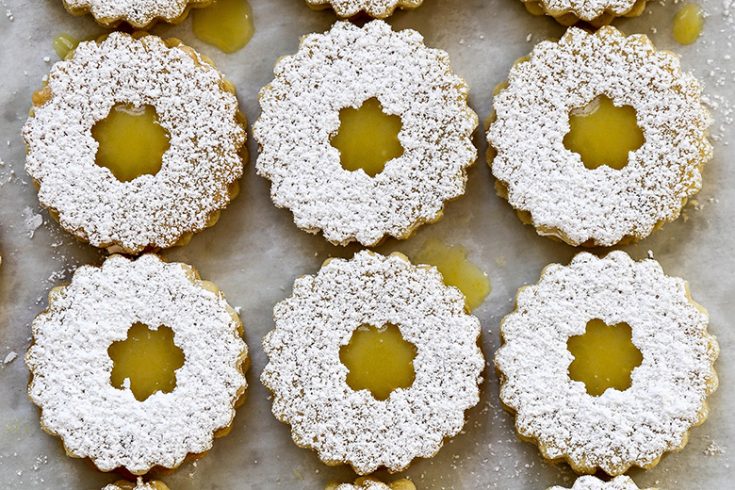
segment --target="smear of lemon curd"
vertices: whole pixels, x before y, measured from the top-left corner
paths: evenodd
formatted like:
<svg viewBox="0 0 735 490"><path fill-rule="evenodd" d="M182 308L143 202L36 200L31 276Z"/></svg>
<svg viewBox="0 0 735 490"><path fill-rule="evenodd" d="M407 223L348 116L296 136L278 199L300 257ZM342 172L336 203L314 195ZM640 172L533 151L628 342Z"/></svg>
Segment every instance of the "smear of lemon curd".
<svg viewBox="0 0 735 490"><path fill-rule="evenodd" d="M427 264L435 266L443 276L444 281L447 285L457 287L465 296L467 308L471 311L480 306L491 291L490 281L486 273L479 267L468 259L467 249L459 245L450 246L436 239L430 239L424 245L413 257L413 262L417 264Z"/></svg>
<svg viewBox="0 0 735 490"><path fill-rule="evenodd" d="M80 40L66 33L61 33L55 37L52 41L52 46L57 55L61 60L66 59L69 54L77 47L80 42Z"/></svg>
<svg viewBox="0 0 735 490"><path fill-rule="evenodd" d="M216 47L226 53L233 53L246 46L254 34L255 29L251 7L247 0L216 0L213 4L205 8L192 10L192 26L195 36L202 41Z"/></svg>
<svg viewBox="0 0 735 490"><path fill-rule="evenodd" d="M690 3L683 6L676 14L674 18L672 30L674 39L680 44L685 45L693 44L700 36L702 32L704 24L704 13L701 7L696 4Z"/></svg>

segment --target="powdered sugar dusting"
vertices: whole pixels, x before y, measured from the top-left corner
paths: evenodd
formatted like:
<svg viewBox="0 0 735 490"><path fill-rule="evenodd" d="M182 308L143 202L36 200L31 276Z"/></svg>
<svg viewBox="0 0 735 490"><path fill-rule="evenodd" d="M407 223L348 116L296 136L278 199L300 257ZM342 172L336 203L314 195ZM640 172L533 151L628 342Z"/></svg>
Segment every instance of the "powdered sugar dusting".
<svg viewBox="0 0 735 490"><path fill-rule="evenodd" d="M491 166L494 174L507 188L509 202L514 208L529 212L539 233L555 235L573 245L590 244L610 246L628 237L639 239L649 235L657 224L677 219L685 200L698 192L701 186L701 166L712 157L712 148L706 137L712 120L701 102L701 85L689 74L681 72L679 60L674 54L656 50L644 35L626 37L612 27L605 27L593 34L572 27L559 42L543 42L536 46L529 60L516 65L509 74L509 86L495 98L496 119L488 133L488 140L498 153ZM569 110L585 106L602 93L618 104L634 106L645 140L643 146L629 154L628 164L620 171L604 165L594 170L586 169L579 155L564 147L563 138L569 131Z"/></svg>
<svg viewBox="0 0 735 490"><path fill-rule="evenodd" d="M143 478L139 477L135 483L121 481L106 485L102 490L169 490L166 485L159 481L144 482Z"/></svg>
<svg viewBox="0 0 735 490"><path fill-rule="evenodd" d="M570 490L639 490L639 488L631 478L627 476L619 476L607 482L593 476L582 476L576 480ZM555 486L548 490L567 490L565 487ZM648 489L652 490L656 489Z"/></svg>
<svg viewBox="0 0 735 490"><path fill-rule="evenodd" d="M135 474L142 474L158 465L168 468L177 467L188 453L200 453L211 449L215 431L229 426L234 416L234 404L247 386L240 366L247 356L247 348L239 334L241 324L221 293L196 278L196 273L184 264L162 262L156 255L145 255L134 261L116 255L107 259L101 268L86 266L78 268L70 285L50 293L48 310L37 317L33 324L33 343L25 358L32 375L29 394L42 411L41 422L45 430L60 437L68 453L78 457L89 457L103 472L123 467ZM129 328L137 321L155 329L164 324L173 330L175 343L184 353L185 363L176 373L176 388L170 393L157 392L140 403L130 390L112 387L110 380L113 363L106 350L112 343L126 338Z"/></svg>
<svg viewBox="0 0 735 490"><path fill-rule="evenodd" d="M379 481L370 479L371 480L365 480L355 484L345 483L338 485L331 490L392 490L389 486Z"/></svg>
<svg viewBox="0 0 735 490"><path fill-rule="evenodd" d="M378 18L384 18L389 16L394 12L396 8L414 8L419 6L424 0L306 0L309 5L313 7L322 7L330 5L340 17L351 17L356 15L362 11L373 17Z"/></svg>
<svg viewBox="0 0 735 490"><path fill-rule="evenodd" d="M556 17L571 13L580 19L589 22L594 20L604 14L611 14L615 16L621 16L628 13L635 7L638 0L522 0L525 2L536 2L542 5L545 11Z"/></svg>
<svg viewBox="0 0 735 490"><path fill-rule="evenodd" d="M384 21L375 20L361 28L347 22L337 22L328 33L306 36L297 54L280 60L275 69L275 80L261 91L262 114L254 127L254 135L262 147L257 163L258 173L272 181L271 196L277 206L292 209L297 226L310 232L322 230L326 239L335 244L346 244L355 240L366 246L376 245L386 234L405 239L417 225L439 219L445 201L463 195L466 179L466 168L474 162L477 153L470 137L479 121L467 104L468 89L463 80L451 73L447 53L424 47L422 36L414 30L393 31ZM339 151L330 144L340 125L339 110L346 107L358 107L370 97L377 97L386 113L400 116L403 124L399 139L404 149L403 155L388 162L380 174L370 178L364 171L347 171L341 165Z"/></svg>
<svg viewBox="0 0 735 490"><path fill-rule="evenodd" d="M97 21L107 25L114 24L120 21L125 21L137 28L142 28L159 19L169 22L176 21L185 14L187 6L206 5L213 0L63 0L67 9L74 13L91 12Z"/></svg>
<svg viewBox="0 0 735 490"><path fill-rule="evenodd" d="M371 473L383 465L393 472L403 470L415 457L431 457L441 448L444 438L456 435L464 425L464 411L478 403L480 376L485 363L476 342L480 331L479 320L464 312L464 299L458 289L445 286L436 268L426 266L416 267L401 255L384 256L364 251L350 260L334 259L326 263L316 276L305 276L296 280L292 295L274 308L275 329L266 336L263 346L270 360L260 379L274 393L273 412L278 419L291 425L292 436L298 445L315 449L323 461L330 463L347 462L360 474ZM355 329L364 324L381 326L387 323L397 324L404 339L418 347L414 361L415 379L411 387L393 391L385 401L377 401L367 390L353 391L346 382L347 368L340 362L339 348L348 343Z"/></svg>
<svg viewBox="0 0 735 490"><path fill-rule="evenodd" d="M101 42L85 42L77 47L72 59L56 63L49 74L48 87L52 94L49 101L34 110L24 129L28 150L26 170L40 186L39 197L41 204L58 212L60 224L70 232L98 247L117 245L130 254L147 249L173 246L184 234L205 228L212 214L226 206L230 198L228 189L242 174L242 162L239 152L246 135L238 120L238 102L234 95L223 88L224 81L220 73L186 48L168 47L156 36L146 36L137 40L126 34L115 32ZM170 147L163 155L161 170L155 175L143 175L130 182L119 182L108 169L94 163L98 144L90 132L93 125L107 116L116 103L154 106L161 125L170 135Z"/></svg>
<svg viewBox="0 0 735 490"><path fill-rule="evenodd" d="M504 344L497 353L495 363L501 374L501 400L516 412L516 427L521 436L536 440L544 456L550 459L565 458L576 471L587 473L599 468L612 475L623 474L632 464L646 468L655 465L664 452L681 448L686 442L688 429L704 421L707 414L706 397L717 388L717 378L712 366L719 352L716 340L707 333L708 316L693 303L682 279L665 276L657 261L649 259L635 263L625 252L612 252L602 260L588 253L578 254L569 266L553 265L546 268L538 284L519 291L516 310L504 319L501 328ZM570 379L567 371L573 357L566 347L569 337L583 334L588 321L598 318L610 325L626 321L632 329L632 341L642 354L644 362L631 373L631 388L624 391L609 389L597 398L587 394L584 384Z"/></svg>

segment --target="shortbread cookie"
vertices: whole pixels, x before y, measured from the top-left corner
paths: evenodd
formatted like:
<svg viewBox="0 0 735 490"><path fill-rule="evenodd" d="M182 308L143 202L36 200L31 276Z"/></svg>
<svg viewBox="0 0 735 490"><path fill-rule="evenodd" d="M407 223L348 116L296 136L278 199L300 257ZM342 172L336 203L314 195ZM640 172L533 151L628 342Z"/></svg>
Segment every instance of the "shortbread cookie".
<svg viewBox="0 0 735 490"><path fill-rule="evenodd" d="M375 18L385 18L390 16L397 8L406 9L416 8L422 4L423 0L306 0L307 4L312 8L317 9L327 8L331 6L339 17L346 18L352 17L363 12L368 15Z"/></svg>
<svg viewBox="0 0 735 490"><path fill-rule="evenodd" d="M451 72L447 52L426 48L420 34L413 30L393 31L387 23L377 20L360 27L347 22L337 22L328 33L305 36L297 54L282 59L275 68L275 79L259 93L262 113L254 128L254 135L262 148L257 163L258 174L271 180L271 197L276 206L291 209L298 227L312 233L322 232L331 243L344 245L354 241L372 247L388 236L405 239L421 224L438 220L442 214L444 203L464 194L467 167L475 161L476 151L470 138L477 125L477 117L467 104L468 89L464 81ZM387 162L382 172L372 177L361 169L353 171L343 168L339 151L330 144L340 127L340 110L350 107L357 108L370 98L377 98L387 114L400 116L402 127L398 137L404 150L402 155Z"/></svg>
<svg viewBox="0 0 735 490"><path fill-rule="evenodd" d="M197 7L204 7L211 4L213 0L63 0L66 10L74 15L82 15L91 13L97 22L107 27L113 27L124 21L137 29L143 29L160 20L169 23L179 23L185 19L190 8Z"/></svg>
<svg viewBox="0 0 735 490"><path fill-rule="evenodd" d="M597 27L608 24L618 17L636 17L641 15L645 9L647 0L521 0L528 11L534 15L549 15L563 25L569 26L577 23L581 20Z"/></svg>
<svg viewBox="0 0 735 490"><path fill-rule="evenodd" d="M491 160L492 172L498 180L499 191L519 213L521 219L534 225L539 234L556 237L574 246L609 246L646 237L655 229L677 218L687 200L699 191L702 183L701 168L712 156L712 148L707 138L711 118L701 101L701 86L693 76L681 71L679 60L674 54L656 50L645 35L625 36L610 26L593 33L571 27L559 42L541 42L528 58L520 60L511 70L508 82L494 99L496 118L488 131L488 142L497 154ZM570 129L570 113L595 101L602 95L609 97L616 106L631 106L637 113L637 123L646 139L642 146L627 154L627 164L618 169L605 165L592 169L585 166L579 153L568 150L563 142Z"/></svg>
<svg viewBox="0 0 735 490"><path fill-rule="evenodd" d="M170 490L168 486L162 482L157 480L153 480L146 482L141 478L139 477L136 482L131 482L123 480L116 481L116 482L105 486L102 490Z"/></svg>
<svg viewBox="0 0 735 490"><path fill-rule="evenodd" d="M214 224L220 212L237 192L237 183L243 171L241 152L245 141L244 120L239 111L233 87L212 65L193 50L174 40L164 41L154 36L113 32L101 41L81 43L70 58L55 64L43 89L34 95L34 107L23 131L28 151L26 169L38 187L39 200L67 231L95 246L129 254L186 243L192 234ZM152 107L158 115L158 123L169 134L169 147L162 156L160 170L154 174L144 174L130 181L121 181L107 168L95 163L99 144L92 134L92 128L122 103L137 108Z"/></svg>
<svg viewBox="0 0 735 490"><path fill-rule="evenodd" d="M405 479L396 480L388 484L382 482L374 478L368 477L362 477L357 479L354 483L331 484L326 487L326 490L416 490L416 487L411 480Z"/></svg>
<svg viewBox="0 0 735 490"><path fill-rule="evenodd" d="M133 261L115 254L100 267L83 266L77 269L70 284L50 291L48 309L33 321L33 343L25 357L32 376L29 391L31 399L41 410L41 424L44 430L61 438L67 454L73 457L89 457L102 472L121 468L140 476L155 467L175 468L188 456L203 453L212 448L213 438L226 433L235 415L235 404L248 386L242 371L247 367L247 348L242 339L242 323L214 284L201 280L193 267L179 263L165 263L154 255L144 255ZM131 325L143 324L154 330L166 327L173 331L175 344L184 354L184 364L175 372L176 382L173 392L155 392L143 401L136 399L128 383L121 388L112 387L111 378L114 366L108 350L112 344L126 339Z"/></svg>
<svg viewBox="0 0 735 490"><path fill-rule="evenodd" d="M601 480L593 476L583 476L578 478L570 489L560 486L551 487L547 490L639 490L639 488L631 478L627 476L619 476L607 481ZM654 488L649 488L645 490L657 490Z"/></svg>
<svg viewBox="0 0 735 490"><path fill-rule="evenodd" d="M718 387L713 364L718 355L718 343L707 331L708 316L703 308L693 301L684 280L667 276L653 258L635 263L625 252L615 251L601 259L587 253L578 254L569 266L551 265L544 269L538 284L520 289L515 310L501 324L502 345L494 359L501 378L501 400L516 416L516 429L521 437L538 445L544 457L553 460L564 459L578 473L593 473L599 468L612 476L624 474L631 466L654 467L664 453L681 449L686 444L689 429L704 422L708 413L706 398ZM596 318L610 325L626 322L632 332L631 341L642 355L642 363L632 371L630 387L622 391L610 387L599 396L589 395L583 382L571 380L569 370L574 357L568 349L569 338L585 334L586 324Z"/></svg>
<svg viewBox="0 0 735 490"><path fill-rule="evenodd" d="M273 413L281 421L290 424L293 438L297 445L314 449L327 465L349 463L358 474L369 474L382 466L395 473L406 468L415 457L432 457L441 447L445 438L455 436L465 424L464 412L478 403L483 357L477 343L480 332L479 320L465 312L463 295L457 289L443 284L441 276L434 267L412 265L404 255L396 254L387 257L363 250L350 260L329 259L316 276L304 276L296 280L292 295L274 308L275 329L265 337L264 346L269 361L260 379L273 394ZM342 350L363 325L379 327L389 324L397 326L405 342L413 344L416 350L412 365L415 377L410 385L393 390L386 399L379 400L367 389L354 390L348 383L350 371L341 360ZM375 363L366 358L364 364L353 366L357 371Z"/></svg>

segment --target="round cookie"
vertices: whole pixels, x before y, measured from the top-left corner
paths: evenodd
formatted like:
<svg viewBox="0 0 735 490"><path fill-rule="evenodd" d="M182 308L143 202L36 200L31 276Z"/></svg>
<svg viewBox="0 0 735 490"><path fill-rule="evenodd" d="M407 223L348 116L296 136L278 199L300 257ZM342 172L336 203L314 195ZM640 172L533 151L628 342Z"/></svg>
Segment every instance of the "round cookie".
<svg viewBox="0 0 735 490"><path fill-rule="evenodd" d="M534 15L549 15L563 25L570 26L582 21L587 22L596 28L608 24L618 17L636 17L641 15L645 9L648 0L521 0L528 11Z"/></svg>
<svg viewBox="0 0 735 490"><path fill-rule="evenodd" d="M326 490L416 490L416 487L411 480L405 479L396 480L388 484L382 482L374 478L368 477L360 477L353 483L331 484L326 487Z"/></svg>
<svg viewBox="0 0 735 490"><path fill-rule="evenodd" d="M712 158L712 148L707 138L711 117L701 101L701 85L691 74L682 72L678 57L672 53L656 50L645 35L625 36L613 27L605 27L594 33L571 27L559 42L540 42L528 58L521 59L511 70L507 85L501 88L494 101L496 115L486 136L493 154L488 156L501 196L506 198L524 222L533 224L539 234L555 237L575 246L608 246L642 239L664 224L677 218L688 199L701 188L703 164ZM637 122L645 139L643 145L628 154L627 163L621 170L605 165L592 169L586 167L579 154L566 148L564 140L570 129L570 112L591 103L601 95L607 96L618 106L629 105L637 111Z"/></svg>
<svg viewBox="0 0 735 490"><path fill-rule="evenodd" d="M337 22L328 33L305 36L297 54L282 59L275 67L275 79L259 93L262 113L254 127L254 136L262 148L256 164L258 173L271 181L271 198L276 206L290 209L299 228L312 233L322 232L330 243L344 245L356 241L365 246L375 246L387 235L405 240L421 224L438 220L442 215L444 203L464 194L467 167L474 163L477 154L470 137L477 125L477 116L467 105L468 89L464 81L451 72L447 52L426 48L420 34L413 30L393 31L387 23L376 19L360 27L347 22ZM371 177L362 169L351 171L342 167L339 151L330 144L340 127L340 109L357 106L371 98L377 98L387 114L400 116L402 127L398 136L404 151L402 155L387 162L381 173Z"/></svg>
<svg viewBox="0 0 735 490"><path fill-rule="evenodd" d="M639 488L631 478L627 476L619 476L607 481L605 481L593 476L582 476L576 480L570 489L560 486L554 486L549 488L548 490L639 490ZM649 488L648 490L657 490L654 488Z"/></svg>
<svg viewBox="0 0 735 490"><path fill-rule="evenodd" d="M348 18L364 13L374 18L386 18L393 14L397 8L406 9L416 8L422 4L423 0L306 0L307 4L314 9L322 9L331 7L339 17Z"/></svg>
<svg viewBox="0 0 735 490"><path fill-rule="evenodd" d="M686 444L689 429L704 422L708 414L707 397L718 387L714 364L720 350L715 338L707 332L708 317L704 309L693 301L684 280L667 276L653 258L636 262L623 252L615 251L601 259L587 253L579 253L567 267L556 264L545 267L538 284L518 290L516 309L501 322L502 347L496 352L495 363L501 379L500 397L505 406L516 414L516 429L522 438L538 445L544 457L551 460L565 459L578 473L594 473L598 468L613 476L624 474L630 467L652 468L665 452L680 450ZM570 379L569 369L574 357L568 348L568 338L584 334L588 322L596 318L609 325L626 322L631 330L631 342L640 352L643 361L631 372L631 386L623 391L610 387L598 396L589 395L584 383Z"/></svg>
<svg viewBox="0 0 735 490"><path fill-rule="evenodd" d="M233 86L202 56L175 40L164 41L152 35L113 32L101 41L81 43L70 58L54 64L44 88L34 95L34 107L23 131L27 147L26 169L38 187L39 200L67 231L95 246L131 254L186 243L192 234L214 224L220 212L237 192L237 183L243 172L242 150L245 140L244 119L240 113ZM163 154L160 169L156 174L142 175L129 182L120 181L109 169L97 164L95 159L99 144L92 135L92 127L120 103L140 107L151 106L157 111L160 126L169 133L170 146Z"/></svg>
<svg viewBox="0 0 735 490"><path fill-rule="evenodd" d="M241 337L243 327L237 315L214 284L201 280L193 267L179 263L166 263L150 253L132 261L118 254L108 258L101 267L84 266L77 269L70 284L50 291L48 309L35 319L32 326L33 342L25 357L32 377L29 387L30 398L41 410L41 426L47 433L60 437L69 456L82 458L87 457L103 472L121 468L139 476L156 467L174 468L180 465L186 456L203 453L211 449L214 437L225 435L233 420L235 405L247 387L243 371L248 365L247 348ZM143 401L136 399L128 384L119 389L110 384L113 365L108 349L115 342L125 340L131 326L140 323L155 329L165 326L173 331L175 344L184 354L184 364L175 372L176 384L172 392L155 392Z"/></svg>
<svg viewBox="0 0 735 490"><path fill-rule="evenodd" d="M314 449L327 465L349 463L358 474L368 474L383 466L393 473L404 469L417 457L430 458L442 447L444 439L456 435L465 423L464 412L477 404L484 360L478 345L480 326L477 318L466 313L462 294L455 288L444 285L440 275L434 267L413 265L399 253L387 257L363 250L349 260L329 259L316 276L302 276L295 281L292 296L274 307L275 328L264 338L264 348L269 360L260 379L273 394L273 413L282 422L290 424L292 436L297 445ZM348 368L341 362L340 352L361 325L383 326L387 324L397 325L403 338L416 347L413 363L415 378L408 387L394 389L385 400L378 400L366 389L355 390L347 384Z"/></svg>
<svg viewBox="0 0 735 490"><path fill-rule="evenodd" d="M166 484L157 480L153 480L145 482L142 478L139 477L136 482L131 482L124 480L120 480L105 486L102 490L170 490Z"/></svg>
<svg viewBox="0 0 735 490"><path fill-rule="evenodd" d="M190 8L208 6L214 0L62 0L67 11L74 15L82 15L91 13L96 21L106 27L114 27L121 22L125 22L137 29L143 29L148 27L160 20L169 23L179 23L185 19Z"/></svg>

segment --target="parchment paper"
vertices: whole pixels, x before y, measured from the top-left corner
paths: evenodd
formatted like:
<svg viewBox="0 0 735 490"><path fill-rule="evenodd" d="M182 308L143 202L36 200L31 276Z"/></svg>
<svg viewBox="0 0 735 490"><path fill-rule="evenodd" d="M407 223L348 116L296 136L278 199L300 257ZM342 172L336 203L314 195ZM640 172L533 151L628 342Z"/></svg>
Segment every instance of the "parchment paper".
<svg viewBox="0 0 735 490"><path fill-rule="evenodd" d="M81 37L104 32L89 16L74 18L65 12L59 0L0 0L0 158L0 255L0 487L6 489L99 489L117 476L98 472L88 461L67 458L58 439L41 432L37 410L26 395L28 372L22 359L30 339L30 321L45 307L47 290L66 279L79 264L101 264L103 254L74 240L38 207L36 194L24 170L24 146L19 132L29 110L31 95L56 59L50 41L62 31ZM252 163L247 166L241 192L215 227L196 236L189 246L164 252L166 258L190 263L223 289L232 304L241 307L252 358L247 402L239 409L231 435L216 441L209 455L162 477L173 489L321 489L329 481L349 481L355 477L347 467L326 467L310 451L294 446L287 427L271 415L268 394L257 379L266 361L259 341L272 327L272 305L289 295L294 277L315 272L328 256L350 256L357 248L334 248L322 238L297 230L288 211L275 209L270 200L268 182L256 176ZM703 4L709 14L702 39L688 48L673 43L670 24L678 5L653 3L641 18L615 22L625 33L647 32L659 47L680 51L684 64L702 79L715 109L715 159L706 167L704 188L682 218L627 251L640 259L651 249L669 274L688 278L695 299L710 309L711 331L718 336L722 352L717 368L721 378L720 390L711 398L711 415L704 425L691 431L690 442L683 452L667 456L654 470L631 472L638 485L673 489L731 489L735 426L730 378L735 372L735 298L735 236L731 222L735 208L735 133L729 101L735 101L734 5L726 15L727 0L712 0ZM510 310L517 287L537 281L541 269L550 262L568 263L576 249L538 236L531 227L522 226L506 202L496 196L486 162L484 138L479 130L475 138L481 156L471 172L466 196L448 205L444 218L437 224L425 226L408 242L389 241L378 250L414 252L431 236L467 247L471 259L489 273L494 289L476 313L483 325L482 347L489 363L499 343L498 322ZM449 51L454 69L471 84L471 104L483 120L490 112L492 87L505 79L513 60L528 53L537 41L561 35L564 29L549 18L530 16L518 0L427 0L419 10L397 13L389 22L396 28L414 28L422 32L428 45ZM512 417L499 406L497 378L490 363L482 387L482 402L469 412L465 431L452 440L433 459L416 461L407 472L421 490L447 488L543 489L552 484L571 483L573 476L568 467L544 462L535 446L516 439ZM177 27L157 26L154 33L177 37L212 57L220 69L236 84L243 109L251 122L258 116L257 92L270 80L277 57L295 52L301 34L326 30L336 18L331 11L311 12L301 0L251 0L257 32L247 48L229 56L194 39L189 20ZM258 155L251 139L251 155Z"/></svg>

